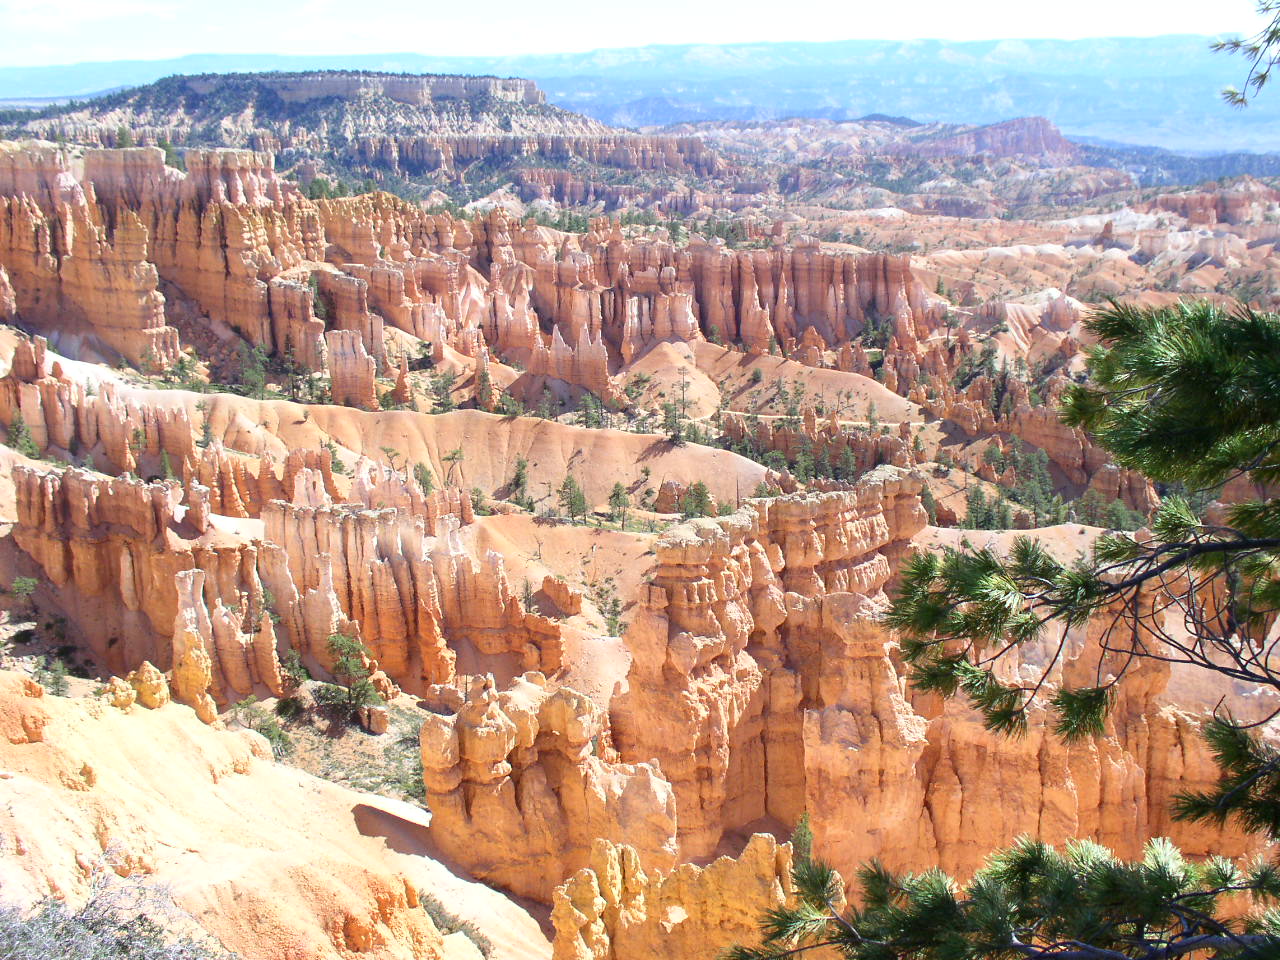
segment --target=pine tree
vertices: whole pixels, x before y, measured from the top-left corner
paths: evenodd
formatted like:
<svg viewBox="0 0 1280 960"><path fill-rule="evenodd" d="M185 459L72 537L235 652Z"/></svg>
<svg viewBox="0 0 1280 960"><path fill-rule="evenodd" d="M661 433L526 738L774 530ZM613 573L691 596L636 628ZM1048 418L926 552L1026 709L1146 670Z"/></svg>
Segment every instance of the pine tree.
<svg viewBox="0 0 1280 960"><path fill-rule="evenodd" d="M841 454L835 469L837 478L846 481L852 481L856 479L858 474L858 468L855 455L851 446L845 446Z"/></svg>
<svg viewBox="0 0 1280 960"><path fill-rule="evenodd" d="M579 414L579 425L590 428L598 428L602 426L604 416L602 403L599 397L592 393L588 392L582 398Z"/></svg>
<svg viewBox="0 0 1280 960"><path fill-rule="evenodd" d="M550 389L544 386L537 410L537 415L544 420L551 420L556 419L558 412L558 407L554 396Z"/></svg>
<svg viewBox="0 0 1280 960"><path fill-rule="evenodd" d="M1152 655L1137 638L1156 627L1136 600L1143 590L1161 586L1184 615L1191 635L1179 660L1280 691L1280 676L1263 652L1271 616L1280 608L1280 499L1265 498L1232 505L1223 524L1204 524L1184 497L1170 496L1151 517L1152 540L1142 542L1122 533L1101 538L1086 566L1057 561L1031 538L1020 538L1007 558L988 551L950 551L911 558L889 619L908 639L903 653L932 689L977 691L989 724L998 729L1021 728L1030 702L1029 690L977 681L991 670L975 666L974 644L1012 640L1017 645L1039 637L1048 621L1080 622L1099 610L1122 608L1111 642L1130 665ZM1119 465L1140 471L1157 483L1211 488L1240 472L1264 489L1280 475L1280 316L1201 303L1168 308L1145 309L1116 304L1095 314L1087 326L1101 345L1090 362L1091 383L1075 386L1067 395L1062 415L1070 425L1089 430ZM1084 733L1097 729L1127 666L1097 688L1059 691L1054 700L1062 731ZM1181 586L1169 581L1169 571L1195 574ZM1214 604L1201 602L1206 591L1222 591ZM1221 615L1229 609L1232 629L1223 633ZM994 578L1004 586L985 593ZM1039 469L1038 456L1025 459Z"/></svg>
<svg viewBox="0 0 1280 960"><path fill-rule="evenodd" d="M369 666L370 651L357 639L340 633L334 633L327 638L327 649L333 660L331 671L337 689L320 694L319 698L325 706L336 709L348 720L361 708L382 702L382 698L371 681L372 673Z"/></svg>
<svg viewBox="0 0 1280 960"><path fill-rule="evenodd" d="M682 445L685 441L685 429L677 406L674 402L668 401L662 405L663 413L663 429L672 445Z"/></svg>
<svg viewBox="0 0 1280 960"><path fill-rule="evenodd" d="M769 913L761 922L761 948L734 947L724 960L773 960L821 949L849 960L1003 960L1014 957L1071 960L1176 960L1181 957L1274 958L1280 942L1280 918L1273 912L1252 917L1249 922L1212 916L1221 901L1243 890L1265 901L1280 898L1280 869L1264 861L1244 872L1220 857L1191 863L1166 839L1149 841L1142 860L1127 864L1096 843L1078 840L1061 851L1027 836L994 854L964 887L937 869L918 874L895 874L875 861L858 871L855 895L847 895L841 877L821 860L796 858L794 873L798 903Z"/></svg>
<svg viewBox="0 0 1280 960"><path fill-rule="evenodd" d="M413 474L424 496L430 496L434 491L434 478L429 467L424 463L414 463Z"/></svg>
<svg viewBox="0 0 1280 960"><path fill-rule="evenodd" d="M464 454L462 446L446 453L441 458L443 462L448 464L448 468L446 474L446 485L452 484L454 477L454 472L464 460Z"/></svg>
<svg viewBox="0 0 1280 960"><path fill-rule="evenodd" d="M621 482L615 482L608 499L612 519L619 521L625 530L627 511L630 505L629 496Z"/></svg>
<svg viewBox="0 0 1280 960"><path fill-rule="evenodd" d="M452 394L456 381L456 374L451 371L444 371L431 378L431 387L437 412L449 412L457 408Z"/></svg>
<svg viewBox="0 0 1280 960"><path fill-rule="evenodd" d="M699 480L692 484L680 499L680 511L685 518L710 516L714 514L714 502L708 488L704 482Z"/></svg>
<svg viewBox="0 0 1280 960"><path fill-rule="evenodd" d="M7 444L24 456L33 459L39 459L40 449L35 442L20 410L16 410L10 423Z"/></svg>
<svg viewBox="0 0 1280 960"><path fill-rule="evenodd" d="M561 509L570 519L575 521L579 517L586 515L588 507L584 493L575 478L571 475L567 475L561 485L558 492L558 499Z"/></svg>
<svg viewBox="0 0 1280 960"><path fill-rule="evenodd" d="M265 351L258 345L251 346L243 343L240 346L240 360L239 383L247 395L261 400L265 397L267 378L267 360Z"/></svg>
<svg viewBox="0 0 1280 960"><path fill-rule="evenodd" d="M510 485L513 502L522 503L526 495L528 478L528 461L522 457L517 458Z"/></svg>
<svg viewBox="0 0 1280 960"><path fill-rule="evenodd" d="M926 512L930 524L937 524L937 505L936 500L929 486L925 485L921 492L921 502Z"/></svg>

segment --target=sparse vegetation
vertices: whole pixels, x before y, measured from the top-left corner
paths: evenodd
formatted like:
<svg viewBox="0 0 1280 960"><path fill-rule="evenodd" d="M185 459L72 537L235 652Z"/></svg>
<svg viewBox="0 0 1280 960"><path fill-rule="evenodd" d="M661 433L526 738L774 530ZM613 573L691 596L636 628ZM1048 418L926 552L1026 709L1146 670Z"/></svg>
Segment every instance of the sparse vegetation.
<svg viewBox="0 0 1280 960"><path fill-rule="evenodd" d="M278 715L274 715L259 704L255 696L250 696L239 701L234 705L231 712L235 721L243 727L261 734L270 743L275 758L282 758L292 752L293 745L288 735L281 725Z"/></svg>
<svg viewBox="0 0 1280 960"><path fill-rule="evenodd" d="M716 506L708 488L704 482L700 480L690 485L688 489L681 497L679 506L682 516L686 518L712 516L716 515Z"/></svg>
<svg viewBox="0 0 1280 960"><path fill-rule="evenodd" d="M419 900L423 908L442 935L461 932L472 942L487 960L494 956L494 947L492 943L474 923L460 918L446 907L434 894L426 891L419 891Z"/></svg>
<svg viewBox="0 0 1280 960"><path fill-rule="evenodd" d="M33 596L40 583L35 578L27 576L18 576L11 583L9 592L15 599L15 605L18 612L25 614L32 612Z"/></svg>
<svg viewBox="0 0 1280 960"><path fill-rule="evenodd" d="M24 456L33 459L38 459L40 455L39 447L35 442L20 410L14 412L14 414L9 426L6 444Z"/></svg>
<svg viewBox="0 0 1280 960"><path fill-rule="evenodd" d="M414 464L413 469L413 476L424 496L429 496L434 492L435 486L434 478L429 467L424 463L419 462Z"/></svg>
<svg viewBox="0 0 1280 960"><path fill-rule="evenodd" d="M382 704L382 698L370 679L372 675L368 665L369 651L359 640L336 632L327 639L327 649L333 660L331 671L335 683L323 685L316 690L314 699L338 719L349 722L361 708Z"/></svg>
<svg viewBox="0 0 1280 960"><path fill-rule="evenodd" d="M88 900L79 909L70 909L65 902L54 898L42 900L28 913L11 906L0 907L0 955L9 960L52 960L57 957L78 960L236 960L233 956L210 941L200 941L175 933L181 912L156 890L139 880L121 880L113 876L95 879Z"/></svg>
<svg viewBox="0 0 1280 960"><path fill-rule="evenodd" d="M34 678L51 694L58 696L66 696L69 691L68 671L66 665L60 657L43 657L34 671Z"/></svg>

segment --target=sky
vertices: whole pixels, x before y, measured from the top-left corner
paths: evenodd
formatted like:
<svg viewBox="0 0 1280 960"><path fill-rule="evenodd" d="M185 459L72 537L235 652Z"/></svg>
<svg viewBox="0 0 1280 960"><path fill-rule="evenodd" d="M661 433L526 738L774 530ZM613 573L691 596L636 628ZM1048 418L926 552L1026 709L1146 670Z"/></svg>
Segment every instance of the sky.
<svg viewBox="0 0 1280 960"><path fill-rule="evenodd" d="M1262 25L1253 0L1074 0L1070 4L1024 0L911 0L905 3L874 0L808 0L802 5L761 0L721 1L660 0L628 5L610 0L385 0L364 4L343 0L0 0L0 65L33 66L95 61L163 59L197 53L339 54L409 52L433 55L500 55L567 52L662 43L720 43L774 40L1062 38L1180 34L1248 34Z"/></svg>

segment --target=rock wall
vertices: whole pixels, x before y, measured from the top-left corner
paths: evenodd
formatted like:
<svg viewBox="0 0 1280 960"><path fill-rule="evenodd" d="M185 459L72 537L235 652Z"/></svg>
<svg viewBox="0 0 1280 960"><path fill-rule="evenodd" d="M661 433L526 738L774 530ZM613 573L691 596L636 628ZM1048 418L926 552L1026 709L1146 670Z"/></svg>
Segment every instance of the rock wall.
<svg viewBox="0 0 1280 960"><path fill-rule="evenodd" d="M549 903L556 885L588 863L598 839L631 843L643 850L646 864L665 872L676 863L675 802L671 788L652 764L624 764L602 758L609 753L605 717L590 699L566 687L552 688L541 673L528 673L498 693L491 676L474 679L454 714L430 714L421 729L421 750L428 804L433 813L432 833L441 852L477 876L518 894Z"/></svg>
<svg viewBox="0 0 1280 960"><path fill-rule="evenodd" d="M890 152L899 152L922 157L972 157L976 156L1033 158L1059 165L1069 164L1080 152L1075 144L1065 138L1051 122L1043 117L1023 117L975 128L944 137L934 137L919 143L896 145L890 148Z"/></svg>
<svg viewBox="0 0 1280 960"><path fill-rule="evenodd" d="M139 366L145 362L160 367L177 360L178 334L164 324L164 298L157 289L158 273L147 257L150 235L138 216L126 212L109 223L71 176L68 159L53 146L18 150L6 143L0 154L0 263L6 270L15 310L25 321L73 344L87 339L89 350L111 360L118 355Z"/></svg>
<svg viewBox="0 0 1280 960"><path fill-rule="evenodd" d="M582 136L542 134L538 135L513 135L413 136L379 135L358 138L351 146L351 158L375 167L383 167L413 176L439 171L450 172L479 161L507 161L533 159L565 162L575 160L626 170L650 170L713 176L724 173L728 166L702 139L694 137L646 136L611 134Z"/></svg>
<svg viewBox="0 0 1280 960"><path fill-rule="evenodd" d="M772 249L730 252L719 241L678 248L659 236L630 238L605 219L580 238L513 221L501 208L470 221L429 214L386 194L313 202L274 173L270 156L245 150L188 151L186 173L167 167L159 148L89 150L78 182L61 154L51 146L5 151L6 169L0 173L0 259L14 292L15 310L31 323L54 325L66 352L78 346L67 324L134 361L165 367L177 358L178 336L166 313L200 346L220 346L209 332L227 328L269 354L288 355L304 370L329 371L338 403L374 407L373 377L389 372L384 324L468 358L511 359L540 379L530 394L547 378L595 393L615 405L623 401L614 373L654 343L713 335L761 352L773 341L797 352L848 347L870 322L890 322L904 351L937 327L946 308L915 280L906 259L877 255L860 258L823 252L815 239L802 237L790 248L778 236ZM711 164L691 146L618 144L594 137L589 150L622 166L672 163Z"/></svg>
<svg viewBox="0 0 1280 960"><path fill-rule="evenodd" d="M274 92L287 103L334 97L348 99L378 95L406 104L426 105L438 100L452 100L485 97L508 102L545 103L545 95L531 80L477 76L421 76L342 71L315 73L254 74L253 79ZM208 93L224 81L222 77L184 77L186 87L197 93Z"/></svg>
<svg viewBox="0 0 1280 960"><path fill-rule="evenodd" d="M326 670L332 665L326 639L335 632L358 638L373 650L376 675L414 690L453 680L457 647L481 663L553 672L561 665L561 623L526 610L507 582L500 554L471 555L457 536L459 526L472 521L470 497L455 489L424 497L415 482L364 462L352 483L353 504L333 504L323 469L291 457L293 501L273 500L261 505L261 534L242 532L212 511L210 489L192 480L149 483L126 477L111 479L78 469L45 473L22 466L14 469L17 510L14 538L56 588L59 605L106 668L122 676L146 660L173 674L175 694L209 720L215 707L262 689L278 691L278 655L291 648Z"/></svg>
<svg viewBox="0 0 1280 960"><path fill-rule="evenodd" d="M613 701L611 716L615 742L623 759L657 758L676 791L682 857L712 856L724 835L767 816L792 824L805 809L803 764L798 747L799 691L795 677L773 676L766 667L778 654L752 653L776 636L802 598L840 593L877 594L890 577L890 563L926 521L918 498L921 483L905 471L884 466L868 474L855 490L750 501L730 517L695 521L670 529L656 544L657 570L626 635L633 657L627 690Z"/></svg>
<svg viewBox="0 0 1280 960"><path fill-rule="evenodd" d="M644 960L658 956L689 958L721 954L734 944L751 944L759 941L758 918L784 905L792 895L790 844L779 845L770 834L755 834L737 858L722 857L703 867L685 863L668 873L649 870L635 848L599 839L592 845L590 862L556 890L551 919L556 931L553 960Z"/></svg>
<svg viewBox="0 0 1280 960"><path fill-rule="evenodd" d="M1223 830L1170 823L1167 807L1176 785L1208 784L1214 771L1210 756L1195 735L1196 721L1163 698L1168 675L1155 669L1139 674L1103 738L1070 748L1047 731L1039 714L1022 740L993 739L963 702L941 703L910 693L892 639L877 621L891 577L924 521L917 478L887 465L872 471L851 490L753 501L730 517L696 521L670 529L657 543L657 570L626 638L633 655L627 690L612 701L613 740L624 760L656 758L676 793L681 858L710 857L731 834L761 822L792 824L806 811L812 820L817 853L848 874L874 856L896 868L919 869L935 864L962 875L974 870L988 850L1027 831L1053 842L1090 835L1131 857L1150 835L1170 835L1191 853L1246 852L1251 842L1233 828ZM1072 637L1063 670L1086 674L1097 661L1096 637Z"/></svg>

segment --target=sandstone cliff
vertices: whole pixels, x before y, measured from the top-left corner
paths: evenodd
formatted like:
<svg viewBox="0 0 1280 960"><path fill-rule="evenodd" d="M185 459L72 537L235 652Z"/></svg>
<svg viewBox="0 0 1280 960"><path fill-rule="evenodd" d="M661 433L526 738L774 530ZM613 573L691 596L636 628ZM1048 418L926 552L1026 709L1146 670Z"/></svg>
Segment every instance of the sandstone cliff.
<svg viewBox="0 0 1280 960"><path fill-rule="evenodd" d="M1093 836L1127 856L1136 854L1145 835L1170 834L1189 851L1245 851L1249 843L1238 833L1170 823L1168 809L1175 783L1207 783L1214 773L1211 758L1195 736L1196 721L1161 698L1169 674L1154 668L1119 709L1106 738L1069 748L1040 726L1024 740L993 740L965 705L907 696L891 639L876 622L885 586L923 521L915 478L893 467L879 467L852 491L757 501L731 517L673 528L658 544L658 570L627 638L634 657L628 688L612 705L613 739L623 759L656 757L675 790L681 855L696 858L712 855L730 833L761 822L792 824L807 811L813 824L816 852L847 872L874 856L898 868L917 869L936 863L962 875L977 867L985 851L1027 831L1057 842L1075 836ZM1084 671L1097 657L1097 647L1083 635L1072 642L1066 669ZM1143 830L1130 832L1135 809Z"/></svg>

